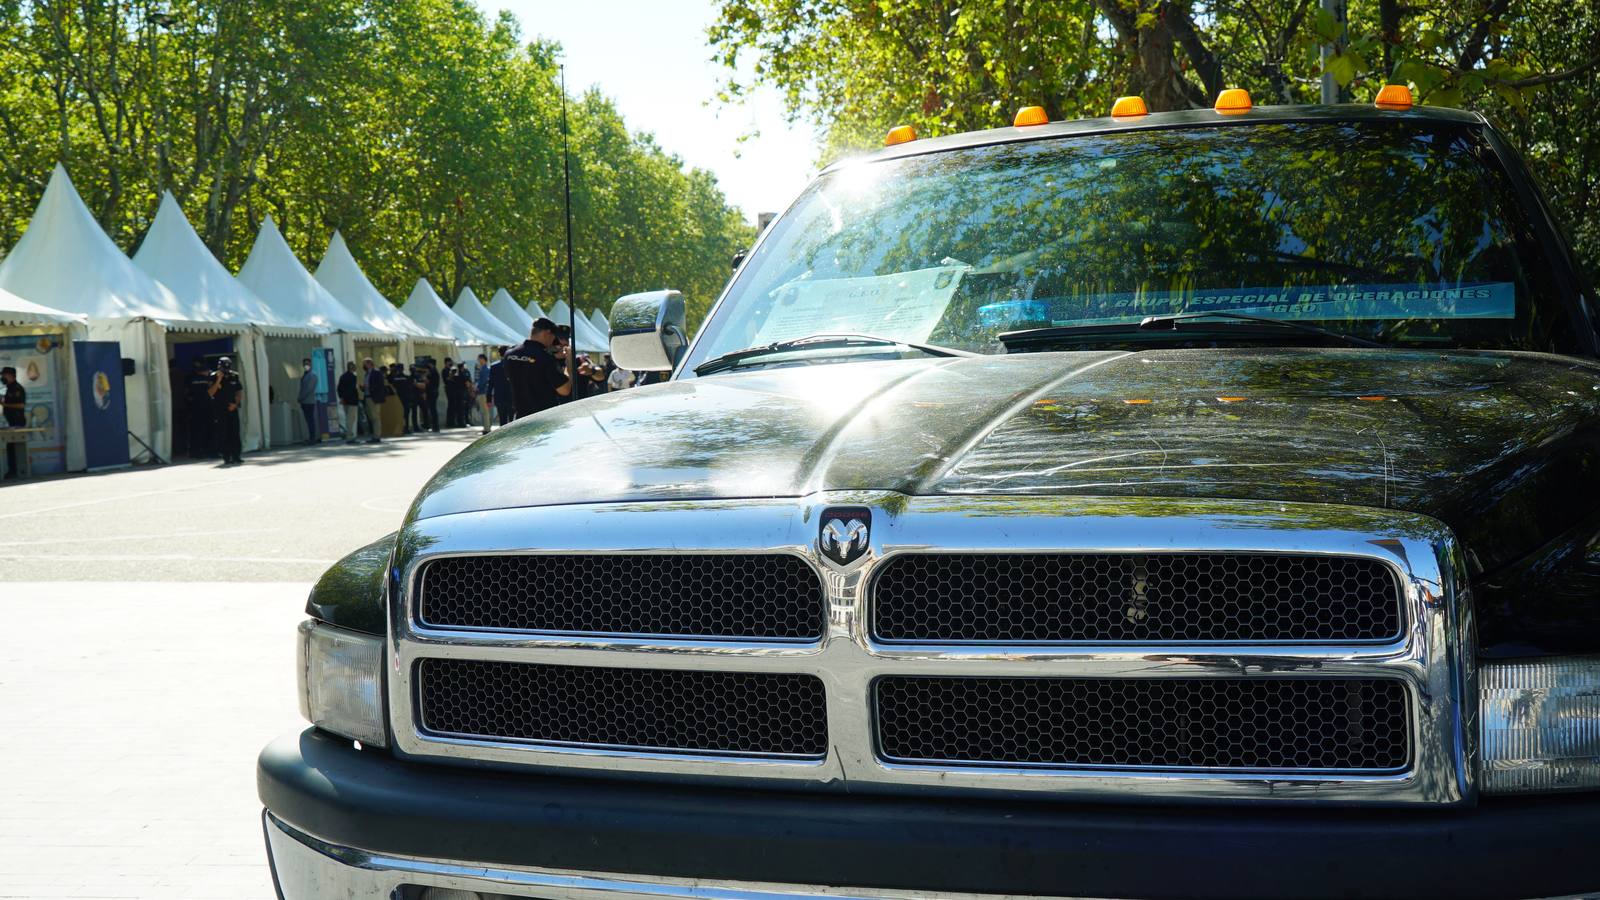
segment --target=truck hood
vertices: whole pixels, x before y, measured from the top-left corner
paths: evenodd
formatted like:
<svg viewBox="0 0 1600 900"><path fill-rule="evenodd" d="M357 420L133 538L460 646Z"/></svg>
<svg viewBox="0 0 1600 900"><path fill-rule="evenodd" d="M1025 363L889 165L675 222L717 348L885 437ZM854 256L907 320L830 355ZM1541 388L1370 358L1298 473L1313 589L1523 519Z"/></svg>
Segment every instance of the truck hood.
<svg viewBox="0 0 1600 900"><path fill-rule="evenodd" d="M797 366L685 380L609 394L526 418L477 442L442 469L412 505L413 519L505 507L621 501L793 497L824 490L886 490L914 494L1126 495L1320 502L1398 509L1433 516L1452 526L1485 565L1514 558L1587 516L1600 476L1600 369L1587 360L1524 353L1242 348L1231 349L1056 353Z"/></svg>

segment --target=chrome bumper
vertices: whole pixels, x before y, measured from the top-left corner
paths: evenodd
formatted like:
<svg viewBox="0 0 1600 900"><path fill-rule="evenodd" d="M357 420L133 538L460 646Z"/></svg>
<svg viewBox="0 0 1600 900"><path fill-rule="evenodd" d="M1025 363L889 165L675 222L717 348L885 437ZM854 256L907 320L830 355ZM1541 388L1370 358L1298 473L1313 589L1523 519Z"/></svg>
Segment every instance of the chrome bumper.
<svg viewBox="0 0 1600 900"><path fill-rule="evenodd" d="M297 830L264 810L263 821L273 879L281 900L396 900L401 887L438 887L495 895L560 900L806 900L810 898L877 900L931 900L936 897L960 900L1010 900L1004 895L951 894L946 892L849 890L810 885L789 885L731 882L711 884L704 881L482 865L465 862L386 855L330 843Z"/></svg>

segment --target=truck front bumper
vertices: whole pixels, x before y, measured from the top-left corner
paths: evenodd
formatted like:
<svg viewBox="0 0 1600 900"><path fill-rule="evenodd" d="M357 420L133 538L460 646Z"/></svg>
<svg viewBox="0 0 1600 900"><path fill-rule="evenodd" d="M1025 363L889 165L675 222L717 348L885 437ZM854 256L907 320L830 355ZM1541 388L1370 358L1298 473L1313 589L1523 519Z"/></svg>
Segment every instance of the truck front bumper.
<svg viewBox="0 0 1600 900"><path fill-rule="evenodd" d="M388 900L403 886L432 886L546 900L621 900L628 897L707 900L992 895L1124 897L1556 897L1600 891L1595 835L1600 832L1600 795L1495 800L1462 810L1302 809L1251 807L1086 807L1044 803L802 794L525 775L407 763L309 729L271 743L259 757L258 786L274 877L282 898L340 897Z"/></svg>

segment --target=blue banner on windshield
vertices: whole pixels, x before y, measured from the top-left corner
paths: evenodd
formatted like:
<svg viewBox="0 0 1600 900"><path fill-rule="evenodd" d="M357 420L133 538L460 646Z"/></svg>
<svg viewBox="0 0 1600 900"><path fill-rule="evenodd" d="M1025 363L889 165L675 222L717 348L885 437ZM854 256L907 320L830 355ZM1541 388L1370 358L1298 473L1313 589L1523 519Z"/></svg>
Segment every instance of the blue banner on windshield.
<svg viewBox="0 0 1600 900"><path fill-rule="evenodd" d="M1414 284L1372 284L1332 286L1325 288L1250 288L1198 291L1133 292L1035 299L988 305L979 310L980 322L989 327L1007 327L1020 324L1074 325L1137 322L1149 315L1225 311L1286 320L1513 319L1515 315L1515 287L1509 282L1485 282L1442 287L1418 286Z"/></svg>

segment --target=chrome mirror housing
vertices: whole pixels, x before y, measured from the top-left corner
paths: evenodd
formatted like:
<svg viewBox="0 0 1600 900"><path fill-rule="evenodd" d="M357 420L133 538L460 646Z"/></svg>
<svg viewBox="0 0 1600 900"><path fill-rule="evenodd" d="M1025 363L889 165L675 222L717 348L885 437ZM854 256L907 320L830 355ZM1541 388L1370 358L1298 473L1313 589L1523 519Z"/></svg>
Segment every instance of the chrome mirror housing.
<svg viewBox="0 0 1600 900"><path fill-rule="evenodd" d="M659 290L623 296L615 302L610 315L610 353L617 367L633 371L669 371L673 369L687 346L685 302L681 293L675 290Z"/></svg>

